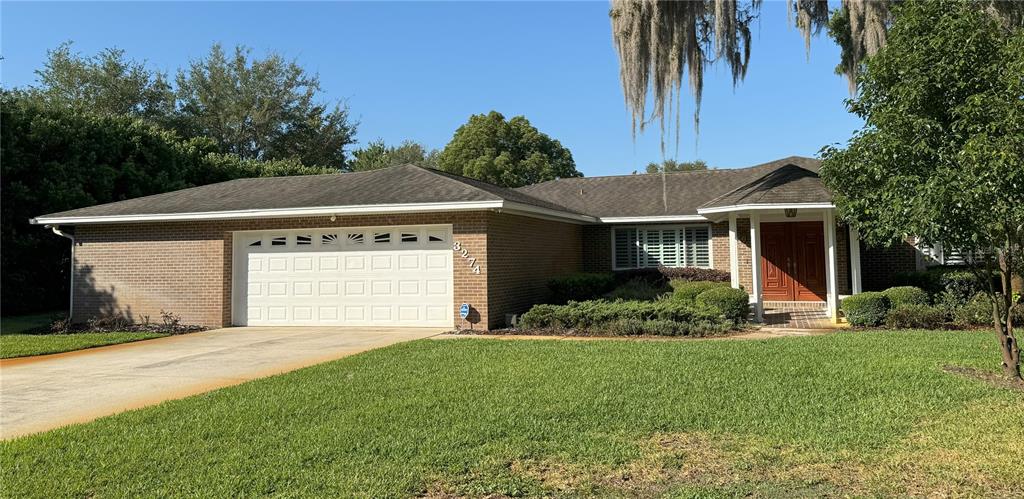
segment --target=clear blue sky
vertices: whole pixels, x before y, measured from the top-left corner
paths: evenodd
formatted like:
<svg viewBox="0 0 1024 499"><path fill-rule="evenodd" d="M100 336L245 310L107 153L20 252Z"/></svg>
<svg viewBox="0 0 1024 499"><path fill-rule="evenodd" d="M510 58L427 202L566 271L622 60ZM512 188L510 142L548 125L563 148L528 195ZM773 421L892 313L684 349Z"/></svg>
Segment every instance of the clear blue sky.
<svg viewBox="0 0 1024 499"><path fill-rule="evenodd" d="M410 138L433 148L443 147L469 115L497 109L508 117L523 114L537 127L571 149L579 170L589 176L628 173L662 157L657 126L632 141L629 115L622 96L606 1L563 3L39 3L0 3L3 86L31 85L48 49L70 39L76 51L91 55L106 47L119 47L158 70L172 74L189 61L203 56L213 42L250 45L258 56L274 50L319 73L327 99L346 99L359 124L359 142L382 138L392 144ZM815 40L808 62L799 33L786 24L785 1L767 1L756 28L748 77L734 90L725 67L711 69L706 80L700 136L696 144L691 120L692 98L685 101L678 160L701 158L718 167L741 167L790 155L814 155L825 144L846 141L861 122L847 113L842 100L848 97L846 82L832 72L838 60L838 48L823 35Z"/></svg>

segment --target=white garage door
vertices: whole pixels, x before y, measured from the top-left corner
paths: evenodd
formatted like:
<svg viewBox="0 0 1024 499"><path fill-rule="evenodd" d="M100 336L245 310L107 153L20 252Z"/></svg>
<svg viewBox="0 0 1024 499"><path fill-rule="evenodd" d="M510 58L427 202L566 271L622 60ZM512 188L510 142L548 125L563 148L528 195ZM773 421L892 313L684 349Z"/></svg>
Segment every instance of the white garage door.
<svg viewBox="0 0 1024 499"><path fill-rule="evenodd" d="M299 325L449 327L453 325L453 282L450 226L425 226L397 227L380 227L252 232L235 233L235 297L233 323L240 325Z"/></svg>

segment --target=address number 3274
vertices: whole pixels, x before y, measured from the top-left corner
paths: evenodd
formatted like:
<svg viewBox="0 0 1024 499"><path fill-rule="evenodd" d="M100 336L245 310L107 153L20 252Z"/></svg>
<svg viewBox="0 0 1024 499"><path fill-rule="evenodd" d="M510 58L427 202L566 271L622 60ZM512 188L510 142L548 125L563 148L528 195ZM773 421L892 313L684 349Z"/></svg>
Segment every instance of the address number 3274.
<svg viewBox="0 0 1024 499"><path fill-rule="evenodd" d="M480 266L477 262L477 257L471 256L469 250L462 245L458 240L453 245L453 249L458 255L467 260L469 266L474 274L480 274L481 270Z"/></svg>

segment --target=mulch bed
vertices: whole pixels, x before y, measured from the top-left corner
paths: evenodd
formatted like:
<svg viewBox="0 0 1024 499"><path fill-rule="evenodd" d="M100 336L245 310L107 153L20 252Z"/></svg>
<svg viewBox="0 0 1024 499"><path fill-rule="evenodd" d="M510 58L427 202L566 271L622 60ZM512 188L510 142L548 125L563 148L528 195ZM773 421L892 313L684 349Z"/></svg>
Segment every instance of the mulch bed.
<svg viewBox="0 0 1024 499"><path fill-rule="evenodd" d="M979 370L974 368L947 365L943 367L943 371L953 374L962 376L978 380L999 388L1015 390L1024 392L1024 383L1011 380L1000 373Z"/></svg>

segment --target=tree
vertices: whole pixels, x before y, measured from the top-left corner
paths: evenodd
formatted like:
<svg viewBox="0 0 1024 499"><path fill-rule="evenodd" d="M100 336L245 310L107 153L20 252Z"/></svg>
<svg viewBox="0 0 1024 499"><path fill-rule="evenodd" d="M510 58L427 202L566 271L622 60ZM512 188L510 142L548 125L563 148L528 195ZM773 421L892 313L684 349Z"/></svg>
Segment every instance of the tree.
<svg viewBox="0 0 1024 499"><path fill-rule="evenodd" d="M206 58L191 63L188 69L178 71L176 93L181 114L189 135L201 135L213 138L218 144L221 152L236 154L242 158L265 160L296 158L304 164L342 168L345 163L345 147L354 142L356 124L349 121L347 106L337 103L331 105L317 101L321 88L317 75L308 73L295 62L273 53L262 59L249 58L250 50L239 45L230 58L219 44L214 44Z"/></svg>
<svg viewBox="0 0 1024 499"><path fill-rule="evenodd" d="M844 148L825 147L821 176L833 193L839 214L858 230L868 243L879 244L915 235L925 244L941 244L975 256L975 272L990 285L988 291L1005 374L1020 381L1020 349L1014 334L1014 307L1021 307L1013 293L1012 276L1021 272L1024 255L1024 37L1024 30L1007 28L966 0L951 2L908 1L894 8L895 20L885 47L864 62L857 93L848 106L866 122ZM1000 287L991 285L993 275L1000 275Z"/></svg>
<svg viewBox="0 0 1024 499"><path fill-rule="evenodd" d="M66 42L47 52L47 59L42 69L36 71L40 84L31 95L40 99L50 105L103 115L123 115L142 118L167 125L175 111L175 101L173 92L164 75L147 69L144 63L125 59L124 50L112 48L105 49L96 55L88 57L72 52L72 43Z"/></svg>
<svg viewBox="0 0 1024 499"><path fill-rule="evenodd" d="M689 171L704 170L708 169L707 163L702 160L698 160L691 162L678 162L672 159L667 159L660 163L651 162L646 167L646 173L671 173Z"/></svg>
<svg viewBox="0 0 1024 499"><path fill-rule="evenodd" d="M467 123L458 128L452 139L438 157L438 169L508 187L518 187L554 179L583 176L576 168L571 153L558 141L539 131L523 116L516 116L509 120L495 110L489 113L470 116Z"/></svg>
<svg viewBox="0 0 1024 499"><path fill-rule="evenodd" d="M67 304L69 245L67 241L28 223L29 219L39 215L132 198L236 178L327 173L334 170L306 167L293 159L270 162L247 160L217 152L217 145L208 138L181 139L177 134L141 119L123 116L83 113L64 107L54 107L16 91L3 91L0 95L0 175L3 179L3 194L0 199L0 266L2 273L0 296L4 313L9 314L54 310Z"/></svg>
<svg viewBox="0 0 1024 499"><path fill-rule="evenodd" d="M437 164L438 151L434 150L429 151L422 145L416 142L408 140L404 141L398 146L387 146L382 138L369 143L366 147L353 151L353 159L347 167L352 171L365 171L405 164L414 164L434 168Z"/></svg>
<svg viewBox="0 0 1024 499"><path fill-rule="evenodd" d="M610 12L612 32L620 63L620 77L627 105L632 113L633 133L658 120L661 129L663 149L667 121L676 120L676 141L678 145L678 108L671 105L680 101L684 75L695 100L694 125L698 128L705 67L722 61L731 70L734 87L745 77L750 57L751 25L758 17L762 1L714 0L679 1L654 0L613 0ZM812 36L827 27L842 49L839 71L848 77L852 89L863 60L878 51L886 42L888 30L893 23L891 6L900 0L842 0L840 8L830 12L828 0L788 0L787 9L803 36L808 51ZM1020 26L1024 17L1024 2L984 0L973 3L973 7L998 19L1006 25ZM653 98L652 108L648 114L648 92Z"/></svg>

